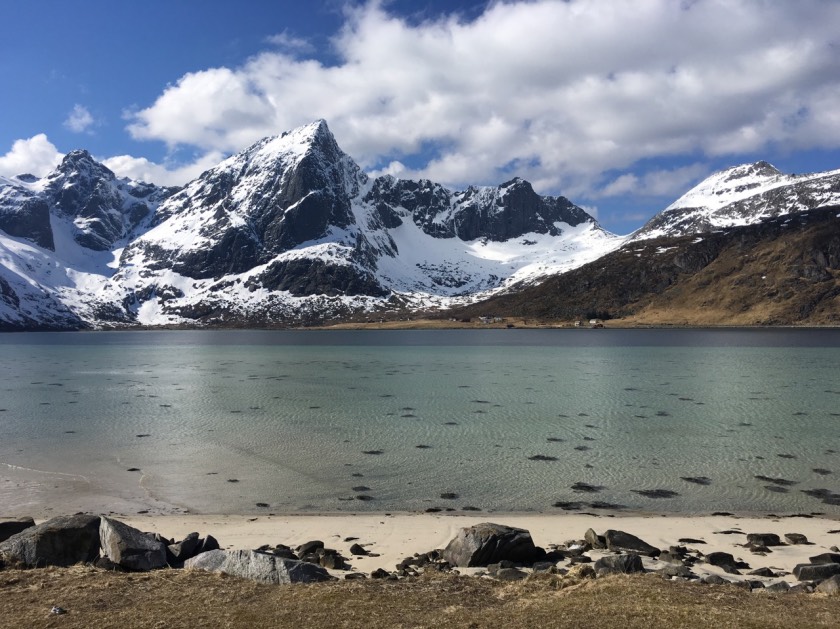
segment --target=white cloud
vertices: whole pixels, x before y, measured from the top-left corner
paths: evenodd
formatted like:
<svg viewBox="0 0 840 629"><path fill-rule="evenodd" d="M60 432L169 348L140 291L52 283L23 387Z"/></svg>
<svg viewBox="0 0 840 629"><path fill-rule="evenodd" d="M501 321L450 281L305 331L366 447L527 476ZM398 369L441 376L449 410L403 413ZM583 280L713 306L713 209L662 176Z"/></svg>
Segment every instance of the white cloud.
<svg viewBox="0 0 840 629"><path fill-rule="evenodd" d="M266 42L288 52L303 54L314 52L314 46L306 39L291 34L287 29L283 31L266 38Z"/></svg>
<svg viewBox="0 0 840 629"><path fill-rule="evenodd" d="M225 156L219 152L211 151L198 157L191 163L180 165L163 165L155 163L145 158L140 158L127 155L123 155L107 158L101 161L119 177L126 177L138 181L152 182L158 185L174 186L183 184L197 177L205 171L217 165Z"/></svg>
<svg viewBox="0 0 840 629"><path fill-rule="evenodd" d="M835 44L840 3L802 0L798 3L714 0L689 3L670 0L536 0L525 2L493 2L472 22L453 16L416 23L389 14L386 3L374 1L347 11L346 23L332 41L339 60L334 66L297 56L304 42L285 32L274 37L283 50L266 51L236 68L213 68L185 75L148 107L133 113L128 129L134 138L196 147L203 151L237 151L260 138L321 118L327 119L343 148L365 166L454 184L496 182L514 172L531 180L540 191L600 195L671 189L687 172L630 175L599 188L605 171L626 169L640 160L680 155L732 156L773 146L840 148L840 117L836 106L840 92L840 48ZM416 163L432 148L421 168L397 170L405 163Z"/></svg>
<svg viewBox="0 0 840 629"><path fill-rule="evenodd" d="M683 193L694 184L710 174L707 166L698 163L678 168L652 170L639 175L628 173L622 174L591 194L592 198L611 197L626 195L645 196L675 196Z"/></svg>
<svg viewBox="0 0 840 629"><path fill-rule="evenodd" d="M4 155L0 157L0 175L9 176L28 173L40 177L46 175L59 164L63 156L49 140L46 135L42 133L27 139L20 139L15 141L11 149Z"/></svg>
<svg viewBox="0 0 840 629"><path fill-rule="evenodd" d="M86 107L76 104L73 108L64 122L64 127L74 132L79 133L87 131L95 122L94 118Z"/></svg>

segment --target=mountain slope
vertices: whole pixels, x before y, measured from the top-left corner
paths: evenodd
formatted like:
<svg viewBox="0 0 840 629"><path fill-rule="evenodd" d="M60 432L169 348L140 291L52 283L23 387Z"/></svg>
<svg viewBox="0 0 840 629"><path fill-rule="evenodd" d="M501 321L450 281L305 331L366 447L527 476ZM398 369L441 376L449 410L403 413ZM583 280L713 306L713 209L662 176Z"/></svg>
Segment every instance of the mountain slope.
<svg viewBox="0 0 840 629"><path fill-rule="evenodd" d="M629 243L597 260L513 295L499 296L453 312L454 316L514 316L567 321L579 318L621 319L631 324L740 325L840 324L840 206L830 206L769 219L752 225L722 229L703 235L651 238Z"/></svg>
<svg viewBox="0 0 840 629"><path fill-rule="evenodd" d="M78 321L67 320L66 326L193 324L229 325L310 323L355 312L436 307L468 302L483 295L511 289L592 260L619 245L623 240L604 231L589 215L563 197L538 196L527 182L516 178L500 186L453 191L429 181L412 182L385 176L372 180L339 148L324 120L261 141L206 172L179 191L119 179L83 151L70 153L55 172L40 181L30 177L0 180L0 252L0 272L10 304L28 290L54 304L39 318L34 304L28 317L16 317L13 304L0 314L9 326L51 325L68 310Z"/></svg>

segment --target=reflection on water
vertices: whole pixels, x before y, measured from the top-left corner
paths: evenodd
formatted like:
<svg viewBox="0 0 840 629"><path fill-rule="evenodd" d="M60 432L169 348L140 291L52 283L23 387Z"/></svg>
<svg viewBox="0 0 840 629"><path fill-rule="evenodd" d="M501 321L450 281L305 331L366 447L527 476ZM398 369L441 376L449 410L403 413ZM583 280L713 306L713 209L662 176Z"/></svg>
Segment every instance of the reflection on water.
<svg viewBox="0 0 840 629"><path fill-rule="evenodd" d="M0 463L52 473L49 483L82 476L106 495L142 501L156 500L202 512L251 512L267 502L272 511L378 511L468 507L503 511L611 508L673 512L748 511L840 513L840 497L832 491L840 470L840 333L829 331L588 331L487 331L335 332L154 332L0 335ZM0 467L0 503L23 492Z"/></svg>

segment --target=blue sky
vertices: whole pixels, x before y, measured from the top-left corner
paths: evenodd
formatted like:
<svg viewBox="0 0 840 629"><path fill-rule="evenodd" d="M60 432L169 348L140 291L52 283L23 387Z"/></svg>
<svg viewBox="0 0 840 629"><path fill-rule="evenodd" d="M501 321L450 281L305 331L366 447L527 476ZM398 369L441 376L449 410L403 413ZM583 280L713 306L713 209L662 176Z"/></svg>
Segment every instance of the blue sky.
<svg viewBox="0 0 840 629"><path fill-rule="evenodd" d="M765 2L760 0L535 0L519 2L433 1L319 2L183 0L171 1L32 0L0 3L5 28L0 47L0 174L47 173L66 151L85 147L120 175L178 185L258 139L321 118L327 119L341 146L369 172L428 178L451 185L497 184L516 174L530 180L539 193L562 194L593 212L610 231L627 234L714 170L765 158L784 171L801 173L840 168L840 1Z"/></svg>

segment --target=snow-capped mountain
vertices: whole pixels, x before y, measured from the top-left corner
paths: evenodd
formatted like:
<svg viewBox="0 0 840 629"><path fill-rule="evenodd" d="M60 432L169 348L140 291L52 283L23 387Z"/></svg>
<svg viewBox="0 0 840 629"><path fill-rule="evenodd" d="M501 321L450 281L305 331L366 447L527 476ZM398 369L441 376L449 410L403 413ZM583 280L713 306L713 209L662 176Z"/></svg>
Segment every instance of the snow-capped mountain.
<svg viewBox="0 0 840 629"><path fill-rule="evenodd" d="M564 198L538 196L527 182L517 178L496 187L474 187L455 192L432 182L368 177L338 146L324 120L259 142L208 171L178 191L119 179L84 151L70 152L55 172L40 180L27 176L0 180L0 325L7 327L69 327L144 324L307 322L354 312L460 304L584 264L619 246L623 239L603 231L593 218Z"/></svg>
<svg viewBox="0 0 840 629"><path fill-rule="evenodd" d="M714 174L690 190L632 235L633 240L649 239L664 236L676 236L707 232L723 228L755 224L776 216L840 203L840 170L802 175L786 175L767 162L760 161L730 168Z"/></svg>

